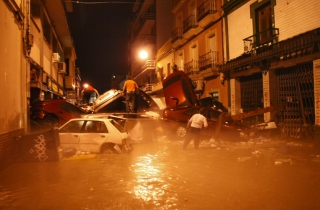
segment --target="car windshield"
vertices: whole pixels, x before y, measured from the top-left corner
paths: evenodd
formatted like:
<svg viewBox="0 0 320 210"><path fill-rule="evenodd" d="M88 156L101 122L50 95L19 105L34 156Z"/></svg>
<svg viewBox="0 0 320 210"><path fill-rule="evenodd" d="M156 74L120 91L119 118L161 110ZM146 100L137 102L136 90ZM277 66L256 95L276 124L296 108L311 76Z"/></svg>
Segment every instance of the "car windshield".
<svg viewBox="0 0 320 210"><path fill-rule="evenodd" d="M109 121L120 131L118 132L124 133L122 132L126 132L125 128L122 126L116 121L112 119L112 120Z"/></svg>

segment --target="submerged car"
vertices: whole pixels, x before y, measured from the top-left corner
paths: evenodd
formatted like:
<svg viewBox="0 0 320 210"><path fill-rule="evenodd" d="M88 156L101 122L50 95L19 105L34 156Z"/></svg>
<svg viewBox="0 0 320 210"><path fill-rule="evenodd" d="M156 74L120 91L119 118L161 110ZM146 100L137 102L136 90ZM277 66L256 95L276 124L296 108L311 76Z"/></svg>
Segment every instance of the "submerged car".
<svg viewBox="0 0 320 210"><path fill-rule="evenodd" d="M162 123L165 128L173 132L178 138L184 138L187 132L186 125L191 116L199 112L200 108L204 108L204 114L208 121L208 128L202 130L202 134L208 138L214 137L217 138L224 138L233 139L242 137L243 133L247 133L248 128L234 121L228 113L228 110L219 102L211 98L207 98L200 100L197 99L191 80L183 71L176 71L162 81L164 94L167 107L163 111L163 119ZM221 125L217 122L222 119ZM220 125L220 127L216 127Z"/></svg>
<svg viewBox="0 0 320 210"><path fill-rule="evenodd" d="M131 147L130 139L129 139L127 131L115 120L106 118L74 118L69 121L59 128L60 146L63 149L74 148L78 151L82 151L86 152L107 154L114 153L121 153L129 151Z"/></svg>
<svg viewBox="0 0 320 210"><path fill-rule="evenodd" d="M54 99L52 100L38 101L32 104L30 109L31 115L30 114L31 120L32 120L49 127L54 127L52 126L58 127L62 125L71 119L75 118L87 113L89 113L77 106L72 104L65 100L61 99Z"/></svg>

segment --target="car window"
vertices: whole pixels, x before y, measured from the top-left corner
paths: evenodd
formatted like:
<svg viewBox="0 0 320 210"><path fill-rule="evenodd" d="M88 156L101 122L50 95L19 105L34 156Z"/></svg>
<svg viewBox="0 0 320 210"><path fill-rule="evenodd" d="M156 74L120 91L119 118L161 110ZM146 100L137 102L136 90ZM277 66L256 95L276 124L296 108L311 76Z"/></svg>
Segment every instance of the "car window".
<svg viewBox="0 0 320 210"><path fill-rule="evenodd" d="M123 128L125 127L126 119L113 116L109 116L108 118L112 119L119 123Z"/></svg>
<svg viewBox="0 0 320 210"><path fill-rule="evenodd" d="M120 130L118 131L122 133L125 132L126 132L124 128L125 127L123 127L116 121L112 119L110 122L118 129L116 130Z"/></svg>
<svg viewBox="0 0 320 210"><path fill-rule="evenodd" d="M200 108L194 108L189 110L185 112L184 111L184 115L190 116L190 117L194 115L195 114L199 113Z"/></svg>
<svg viewBox="0 0 320 210"><path fill-rule="evenodd" d="M210 109L210 113L208 119L215 120L217 120L221 113L219 111L211 110Z"/></svg>
<svg viewBox="0 0 320 210"><path fill-rule="evenodd" d="M82 131L84 133L108 133L108 130L104 122L101 121L87 120L85 125Z"/></svg>
<svg viewBox="0 0 320 210"><path fill-rule="evenodd" d="M217 101L213 101L213 108L218 109L216 110L221 110L223 112L228 112L228 110L222 105L223 104Z"/></svg>
<svg viewBox="0 0 320 210"><path fill-rule="evenodd" d="M192 105L194 105L196 103L193 99L191 94L189 84L190 86L189 82L191 81L182 80L182 86L185 96L187 99L191 104Z"/></svg>
<svg viewBox="0 0 320 210"><path fill-rule="evenodd" d="M66 125L61 128L59 132L64 133L80 133L81 129L83 126L85 121L71 121L66 124Z"/></svg>
<svg viewBox="0 0 320 210"><path fill-rule="evenodd" d="M86 113L85 111L81 109L74 105L68 103L64 103L60 105L60 108L68 112L73 114L74 115L79 117L82 114Z"/></svg>

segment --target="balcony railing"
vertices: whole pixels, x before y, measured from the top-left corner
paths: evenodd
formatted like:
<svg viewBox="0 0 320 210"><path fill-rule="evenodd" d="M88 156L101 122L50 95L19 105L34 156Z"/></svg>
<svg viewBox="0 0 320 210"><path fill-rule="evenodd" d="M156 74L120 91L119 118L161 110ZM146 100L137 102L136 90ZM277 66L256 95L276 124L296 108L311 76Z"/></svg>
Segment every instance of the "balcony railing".
<svg viewBox="0 0 320 210"><path fill-rule="evenodd" d="M199 57L199 70L202 71L207 69L212 68L212 69L218 66L218 51L211 51L209 52L204 54Z"/></svg>
<svg viewBox="0 0 320 210"><path fill-rule="evenodd" d="M182 27L177 27L173 32L172 30L171 36L172 40L171 41L172 43L179 39L182 39L183 37L183 32L182 34L183 30Z"/></svg>
<svg viewBox="0 0 320 210"><path fill-rule="evenodd" d="M276 43L276 47L273 48L268 51L262 53L252 54L245 54L239 57L229 61L225 64L218 66L220 67L219 72L225 72L233 70L236 71L246 70L250 67L256 66L263 62L261 61L277 62L291 59L300 57L314 53L318 53L320 48L319 49L320 43L320 28L318 28L313 30L309 31L289 39Z"/></svg>
<svg viewBox="0 0 320 210"><path fill-rule="evenodd" d="M142 75L144 75L142 74L148 71L152 71L155 70L156 66L156 64L155 60L146 60L146 61L142 67L133 72L133 76L135 80Z"/></svg>
<svg viewBox="0 0 320 210"><path fill-rule="evenodd" d="M187 19L183 21L183 33L185 33L192 28L196 28L197 26L196 16L194 15L190 15Z"/></svg>
<svg viewBox="0 0 320 210"><path fill-rule="evenodd" d="M144 27L148 28L152 26L154 24L155 20L155 13L153 12L149 12L145 14L145 16L140 19L139 20L136 24L136 26L134 28L134 37L136 38L139 34L139 32L140 34L142 29L142 32Z"/></svg>
<svg viewBox="0 0 320 210"><path fill-rule="evenodd" d="M244 39L243 38L244 44L244 51L248 53L249 52L256 50L258 48L267 46L271 46L277 43L278 42L279 30L278 28L271 28L258 33L253 35Z"/></svg>
<svg viewBox="0 0 320 210"><path fill-rule="evenodd" d="M184 64L184 69L187 75L191 75L198 74L199 72L198 61L196 60L191 60L191 61Z"/></svg>
<svg viewBox="0 0 320 210"><path fill-rule="evenodd" d="M208 0L201 4L198 8L198 21L202 20L203 18L209 14L213 14L217 12L215 2L215 0Z"/></svg>
<svg viewBox="0 0 320 210"><path fill-rule="evenodd" d="M148 83L144 85L139 88L145 92L148 92L153 90L153 84L150 84Z"/></svg>

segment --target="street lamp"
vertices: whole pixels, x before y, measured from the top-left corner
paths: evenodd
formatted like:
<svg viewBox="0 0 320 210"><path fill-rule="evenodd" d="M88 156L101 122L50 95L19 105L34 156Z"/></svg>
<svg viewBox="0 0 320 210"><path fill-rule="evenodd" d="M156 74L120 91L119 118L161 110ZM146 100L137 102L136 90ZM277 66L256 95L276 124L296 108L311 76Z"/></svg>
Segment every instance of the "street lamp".
<svg viewBox="0 0 320 210"><path fill-rule="evenodd" d="M139 52L139 57L144 60L144 59L148 58L148 52L144 50L143 50Z"/></svg>

